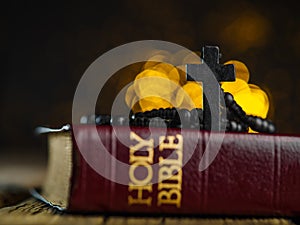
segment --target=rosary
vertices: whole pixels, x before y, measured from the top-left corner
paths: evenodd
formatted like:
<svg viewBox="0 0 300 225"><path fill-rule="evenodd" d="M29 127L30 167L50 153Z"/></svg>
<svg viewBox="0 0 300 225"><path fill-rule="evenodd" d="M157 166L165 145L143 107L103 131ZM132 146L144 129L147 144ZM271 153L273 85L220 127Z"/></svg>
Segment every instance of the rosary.
<svg viewBox="0 0 300 225"><path fill-rule="evenodd" d="M159 109L155 109L150 111L134 113L130 113L129 117L104 115L99 115L94 118L97 125L115 125L120 126L128 124L131 126L147 127L150 125L154 127L162 127L166 126L169 128L183 128L200 129L200 130L204 128L203 111L204 110L196 108L191 110L183 109L169 108L165 109L161 108ZM264 119L260 117L255 116L247 115L242 109L235 101L233 97L230 93L225 93L224 96L227 108L227 117L226 121L222 121L222 123L225 123L226 131L233 132L248 132L249 128L255 131L263 133L275 133L275 126L270 120Z"/></svg>
<svg viewBox="0 0 300 225"><path fill-rule="evenodd" d="M203 84L204 96L203 101L204 109L195 108L191 110L184 109L168 108L153 109L149 111L133 113L132 110L129 116L121 116L99 115L95 116L90 120L98 125L124 125L146 127L150 126L155 127L182 128L190 128L192 129L221 131L223 129L229 132L248 132L250 128L254 131L262 133L276 133L275 125L269 120L257 116L247 115L243 109L237 103L234 99L233 95L222 90L219 84L219 82L235 80L235 73L233 64L223 65L219 64L220 53L219 52L219 48L215 46L206 46L202 48L201 59L206 63L200 64L187 64L187 81L201 81ZM205 90L216 90L217 96L205 96ZM226 110L226 118L222 119L220 115L225 112L223 111ZM217 82L211 82L211 75L212 73ZM212 125L213 119L219 123ZM219 99L224 98L223 102ZM210 75L207 71L211 71Z"/></svg>

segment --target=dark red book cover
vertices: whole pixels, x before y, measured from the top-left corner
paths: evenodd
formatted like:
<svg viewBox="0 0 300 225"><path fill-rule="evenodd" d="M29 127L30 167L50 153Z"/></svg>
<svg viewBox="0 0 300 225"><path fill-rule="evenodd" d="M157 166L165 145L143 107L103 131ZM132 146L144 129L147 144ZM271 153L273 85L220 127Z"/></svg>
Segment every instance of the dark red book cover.
<svg viewBox="0 0 300 225"><path fill-rule="evenodd" d="M139 128L83 125L73 126L72 132L73 152L73 163L70 194L67 211L78 212L139 213L145 214L204 215L282 215L289 216L300 215L300 137L296 136L261 134L235 133L213 133L188 129ZM199 165L206 161L212 161L205 170Z"/></svg>

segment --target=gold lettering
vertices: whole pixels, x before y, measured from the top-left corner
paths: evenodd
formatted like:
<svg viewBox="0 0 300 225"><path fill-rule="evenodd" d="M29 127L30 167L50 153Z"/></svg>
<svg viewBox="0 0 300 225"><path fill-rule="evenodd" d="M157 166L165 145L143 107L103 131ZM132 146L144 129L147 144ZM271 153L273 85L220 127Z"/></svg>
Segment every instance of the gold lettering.
<svg viewBox="0 0 300 225"><path fill-rule="evenodd" d="M158 188L157 205L160 206L163 204L167 204L174 205L179 208L181 205L182 173L183 149L183 140L182 135L178 135L174 136L161 136L159 139L160 144L159 146L159 150L162 151L166 149L173 152L166 158L159 156L159 162L160 168L158 172L158 180L159 178Z"/></svg>
<svg viewBox="0 0 300 225"><path fill-rule="evenodd" d="M130 149L130 153L129 162L132 163L136 161L145 161L152 164L153 162L153 158L154 152L152 148L148 148L150 149L147 149L147 151L144 151L149 155L145 156L139 156L133 155L138 151L134 149Z"/></svg>
<svg viewBox="0 0 300 225"><path fill-rule="evenodd" d="M176 165L182 166L182 160L183 156L182 151L176 151L172 153L172 154L176 153L178 157L176 158L178 159L174 159L164 158L160 156L159 159L159 165L174 164L178 164Z"/></svg>
<svg viewBox="0 0 300 225"><path fill-rule="evenodd" d="M182 174L181 167L178 165L176 164L172 165L171 163L170 167L166 166L164 166L160 167L159 172L159 182L161 182L165 180L177 180L178 176L181 176ZM176 176L175 174L178 172L178 173Z"/></svg>
<svg viewBox="0 0 300 225"><path fill-rule="evenodd" d="M130 192L137 191L136 198L130 195L128 197L128 203L129 205L138 204L145 204L149 206L150 206L152 201L152 197L143 198L143 193L151 193L152 191L152 185L138 186L131 183L130 182L128 189Z"/></svg>
<svg viewBox="0 0 300 225"><path fill-rule="evenodd" d="M136 185L146 185L150 184L150 182L153 176L153 170L152 168L147 162L143 161L137 161L132 164L129 169L129 177L132 182ZM143 179L137 179L135 175L135 170L140 167L144 167L147 171L147 176Z"/></svg>
<svg viewBox="0 0 300 225"><path fill-rule="evenodd" d="M182 172L183 148L183 140L182 135L173 136L163 136L159 137L159 151L161 152L166 149L172 153L166 159L159 155L159 161L158 182L159 180L158 186L157 205L160 206L164 204L174 205L179 208L181 206ZM128 205L141 204L151 206L152 202L152 196L151 198L152 188L151 181L153 177L153 170L150 164L153 164L154 152L154 139L145 140L133 132L130 132L130 139L136 141L136 144L130 146L129 155L129 161L130 165L129 170L129 178L130 180L128 190L130 193L128 197ZM144 169L146 173L137 173Z"/></svg>
<svg viewBox="0 0 300 225"><path fill-rule="evenodd" d="M166 159L160 156L159 159L159 165L173 164L177 164L181 166L182 166L183 155L182 151L183 147L183 142L182 135L176 135L177 143L175 143L175 136L170 136L164 137L166 136L162 136L158 139L160 140L159 150L162 151L165 149L171 149L175 150L170 157L173 157L171 158L166 158ZM174 157L173 154L177 154L177 159L172 158ZM164 142L167 140L169 142Z"/></svg>
<svg viewBox="0 0 300 225"><path fill-rule="evenodd" d="M167 189L176 189L181 190L181 186L182 182L181 183L181 177L177 177L180 179L178 182L179 183L168 183L160 182L158 185L158 190Z"/></svg>
<svg viewBox="0 0 300 225"><path fill-rule="evenodd" d="M130 146L130 149L137 150L138 150L144 147L148 146L148 148L153 149L154 144L154 140L152 139L147 140L143 139L133 132L130 132L130 140L134 140L138 142L136 145L132 146Z"/></svg>
<svg viewBox="0 0 300 225"><path fill-rule="evenodd" d="M175 138L175 136L160 136L159 139L159 150L162 151L165 149L182 149L183 147L183 139L182 135L177 134ZM177 144L175 141L177 138Z"/></svg>
<svg viewBox="0 0 300 225"><path fill-rule="evenodd" d="M170 189L169 191L165 191L165 190L159 192L158 195L158 206L162 205L163 204L172 204L177 206L177 208L179 208L181 204L181 195L180 190L176 189Z"/></svg>
<svg viewBox="0 0 300 225"><path fill-rule="evenodd" d="M130 165L129 170L129 177L130 181L129 183L128 190L130 193L128 197L128 205L139 204L145 204L150 206L152 202L152 198L150 195L152 191L152 185L150 182L153 177L153 170L151 166L153 162L153 158L154 152L153 148L154 144L154 139L145 140L143 139L133 132L130 132L130 139L138 142L134 145L130 145L129 156L129 161ZM145 174L142 178L138 176L138 172L145 169Z"/></svg>

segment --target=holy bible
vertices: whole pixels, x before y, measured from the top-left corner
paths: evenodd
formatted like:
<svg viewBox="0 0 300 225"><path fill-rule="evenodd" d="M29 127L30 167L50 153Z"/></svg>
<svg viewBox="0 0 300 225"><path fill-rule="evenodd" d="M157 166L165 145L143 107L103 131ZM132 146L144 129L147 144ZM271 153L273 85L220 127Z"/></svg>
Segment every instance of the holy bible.
<svg viewBox="0 0 300 225"><path fill-rule="evenodd" d="M48 172L41 190L36 196L54 207L68 212L115 213L157 215L199 215L296 216L300 214L300 136L239 133L225 133L201 131L190 129L171 129L113 126L74 125L68 130L59 130L47 133L49 150L48 167ZM201 169L199 165L206 151L218 151L207 168ZM216 141L220 143L219 149L214 149Z"/></svg>

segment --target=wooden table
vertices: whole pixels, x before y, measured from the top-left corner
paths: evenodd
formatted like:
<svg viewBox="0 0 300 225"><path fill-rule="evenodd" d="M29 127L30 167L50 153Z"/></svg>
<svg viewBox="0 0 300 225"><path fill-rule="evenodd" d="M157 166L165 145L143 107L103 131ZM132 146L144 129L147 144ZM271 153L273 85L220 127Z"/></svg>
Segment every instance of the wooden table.
<svg viewBox="0 0 300 225"><path fill-rule="evenodd" d="M213 225L250 225L254 224L271 225L275 224L277 225L300 224L299 219L295 218L242 218L220 217L211 217L207 218L201 217L194 218L182 217L145 217L121 216L93 215L77 215L65 214L57 211L30 196L28 190L33 187L37 187L42 184L46 168L46 157L38 154L28 154L28 151L23 151L25 154L0 154L0 225L26 225L34 225L38 224L43 225L49 224L56 225L60 224L63 225L80 225L84 224L93 225L143 225L173 225L177 224L190 225L194 224Z"/></svg>

